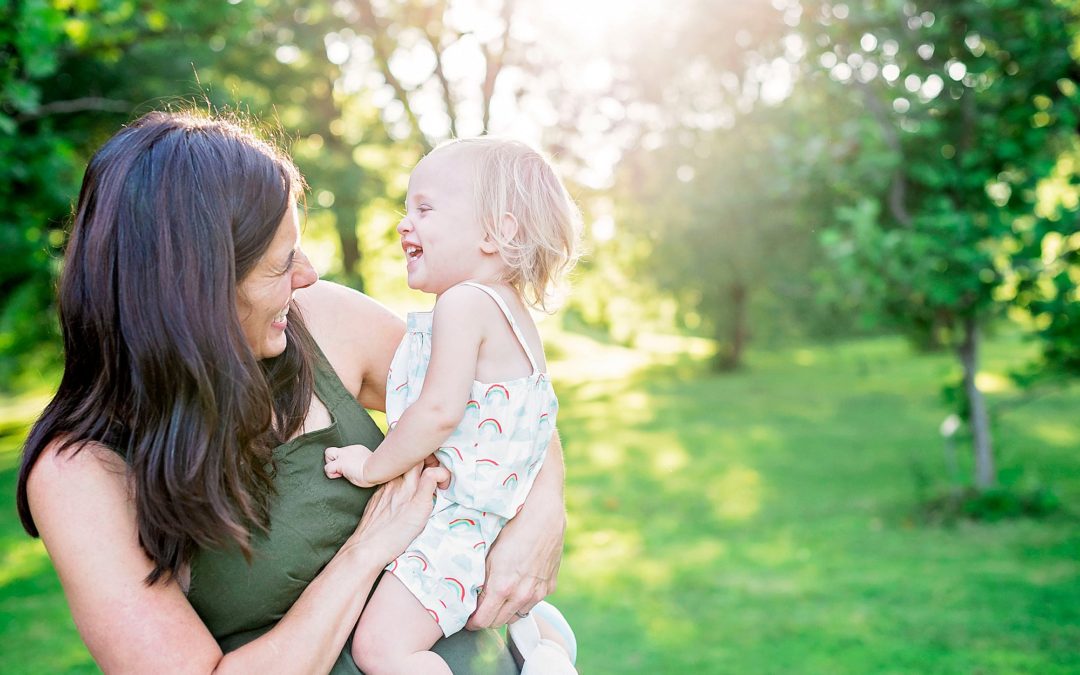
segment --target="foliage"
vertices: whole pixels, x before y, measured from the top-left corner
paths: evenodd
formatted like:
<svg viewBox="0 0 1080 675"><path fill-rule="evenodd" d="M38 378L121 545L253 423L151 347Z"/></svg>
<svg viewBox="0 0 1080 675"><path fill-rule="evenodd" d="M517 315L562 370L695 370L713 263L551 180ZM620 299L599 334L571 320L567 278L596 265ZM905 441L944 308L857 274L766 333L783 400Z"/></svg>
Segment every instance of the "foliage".
<svg viewBox="0 0 1080 675"><path fill-rule="evenodd" d="M1075 86L1080 77L1080 64L1070 52L1076 27L1076 13L1050 0L1031 3L999 2L916 3L896 0L855 7L825 2L805 5L808 16L802 29L806 43L816 48L806 63L818 81L832 80L857 91L878 124L878 140L862 152L885 153L892 168L887 189L869 192L837 210L839 223L826 238L839 265L874 289L884 302L868 311L881 313L926 344L944 344L956 349L964 371L965 390L977 457L976 484L985 490L995 481L988 419L976 381L980 328L1002 314L1016 296L1000 292L1006 277L1042 256L1044 238L1068 236L1076 224L1070 218L1044 219L1035 211L1035 190L1076 135L1080 102ZM1064 304L1051 306L1027 303L1037 310L1058 309L1058 322L1069 320ZM1067 274L1057 274L1057 284L1071 285ZM1037 272L1019 284L1036 283Z"/></svg>
<svg viewBox="0 0 1080 675"><path fill-rule="evenodd" d="M949 345L959 340L958 318L972 312L982 319L1001 311L1002 304L993 295L1011 261L1008 241L1032 214L1035 185L1047 174L1076 131L1078 98L1071 80L1080 76L1080 65L1069 55L1071 15L1048 0L1039 3L987 2L931 3L887 2L851 10L851 18L837 19L827 3L817 6L821 19L808 30L807 42L827 46L812 56L823 74L861 92L865 108L875 114L880 141L866 150L887 153L894 172L886 190L872 192L838 213L848 227L832 232L833 237L851 236L846 255L866 256L860 267L890 289L893 302L885 311L902 326L932 332ZM1058 225L1043 224L1045 234L1073 226L1065 220Z"/></svg>
<svg viewBox="0 0 1080 675"><path fill-rule="evenodd" d="M34 120L31 115L39 108L40 92L37 81L54 73L58 65L55 50L67 38L62 34L63 14L46 2L20 3L9 10L10 20L0 24L0 71L0 174L0 247L5 253L4 265L0 266L0 356L24 353L52 339L55 329L51 319L42 319L42 309L51 306L52 257L56 254L57 242L50 235L49 221L63 214L72 181L71 144L56 130L50 120ZM12 360L3 357L0 361L0 383L9 382L17 370ZM32 120L35 130L30 135L21 131Z"/></svg>
<svg viewBox="0 0 1080 675"><path fill-rule="evenodd" d="M0 379L9 387L15 375L57 361L52 289L81 172L91 152L124 122L152 108L199 105L218 109L233 108L279 124L276 133L296 138L294 153L311 182L318 186L311 204L320 217L332 221L340 235L345 280L359 286L357 216L363 205L385 192L384 167L370 168L360 159L367 145L384 146L390 141L369 104L340 96L336 83L341 71L326 58L325 33L343 23L325 7L308 10L298 4L176 2L145 7L134 0L37 1L14 4L11 21L0 28L0 110L0 234L5 257L0 284ZM296 56L293 40L308 50Z"/></svg>
<svg viewBox="0 0 1080 675"><path fill-rule="evenodd" d="M804 218L805 183L798 167L806 166L805 147L797 142L789 126L797 123L782 109L757 110L753 119L744 116L731 128L685 135L654 151L632 154L623 161L622 188L628 192L619 209L619 219L629 231L644 237L649 244L637 266L651 275L661 288L681 299L686 308L703 316L719 346L717 365L725 371L740 367L745 345L758 325L761 314L753 304L764 296L783 298L788 305L795 304L785 288L804 286L816 247L811 231L814 221Z"/></svg>

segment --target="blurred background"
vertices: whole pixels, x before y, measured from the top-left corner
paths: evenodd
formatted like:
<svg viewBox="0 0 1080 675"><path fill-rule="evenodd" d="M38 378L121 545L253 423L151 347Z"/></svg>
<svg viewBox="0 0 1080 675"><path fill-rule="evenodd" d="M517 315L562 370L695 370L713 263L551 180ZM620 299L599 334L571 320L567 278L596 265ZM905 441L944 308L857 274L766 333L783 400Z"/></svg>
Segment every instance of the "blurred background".
<svg viewBox="0 0 1080 675"><path fill-rule="evenodd" d="M585 214L587 249L562 309L541 323L561 400L560 427L566 448L569 529L556 601L578 631L582 673L1080 673L1080 154L1080 3L1076 0L878 0L856 3L785 0L3 0L0 10L0 494L10 507L0 510L0 647L7 672L93 672L42 545L23 534L13 510L16 467L24 435L57 384L61 357L53 295L74 199L88 158L113 132L148 110L191 106L248 113L292 153L309 182L304 246L325 277L361 289L401 312L431 303L408 291L395 229L411 166L442 139L490 132L524 138L551 153Z"/></svg>

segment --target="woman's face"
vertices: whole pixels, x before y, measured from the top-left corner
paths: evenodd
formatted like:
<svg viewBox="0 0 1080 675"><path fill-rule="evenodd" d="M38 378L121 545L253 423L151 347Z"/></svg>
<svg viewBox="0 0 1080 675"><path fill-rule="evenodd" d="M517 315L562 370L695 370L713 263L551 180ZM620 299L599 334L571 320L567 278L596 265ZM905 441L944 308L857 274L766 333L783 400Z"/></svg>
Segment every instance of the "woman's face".
<svg viewBox="0 0 1080 675"><path fill-rule="evenodd" d="M289 307L294 291L311 285L318 280L318 274L300 248L300 235L296 205L294 201L287 210L268 249L251 270L239 283L237 291L238 313L247 342L258 360L280 355L285 349L287 340L285 332Z"/></svg>

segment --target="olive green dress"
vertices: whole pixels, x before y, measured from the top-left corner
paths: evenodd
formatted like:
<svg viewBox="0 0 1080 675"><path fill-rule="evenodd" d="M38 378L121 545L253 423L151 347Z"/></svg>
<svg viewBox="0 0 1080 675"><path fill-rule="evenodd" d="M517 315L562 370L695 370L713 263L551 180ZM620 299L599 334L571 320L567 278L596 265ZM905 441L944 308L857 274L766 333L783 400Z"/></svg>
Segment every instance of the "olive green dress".
<svg viewBox="0 0 1080 675"><path fill-rule="evenodd" d="M233 650L272 629L353 531L373 490L357 488L344 479L328 480L323 473L324 448L359 443L375 448L383 438L380 430L344 386L320 352L315 371L315 393L331 413L332 422L328 427L298 436L274 450L276 494L271 513L270 533L253 536L254 558L249 564L237 549L199 551L193 561L188 599L225 651ZM439 641L433 649L445 659L455 674L500 675L518 672L501 636L494 630L476 632L464 631ZM359 675L346 644L331 673Z"/></svg>

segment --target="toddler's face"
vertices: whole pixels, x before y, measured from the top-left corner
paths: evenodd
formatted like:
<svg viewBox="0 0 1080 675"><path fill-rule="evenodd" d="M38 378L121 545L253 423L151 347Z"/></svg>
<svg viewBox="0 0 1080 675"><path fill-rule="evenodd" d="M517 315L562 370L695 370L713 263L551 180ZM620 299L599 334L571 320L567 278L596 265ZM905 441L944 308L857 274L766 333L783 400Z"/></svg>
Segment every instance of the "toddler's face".
<svg viewBox="0 0 1080 675"><path fill-rule="evenodd" d="M473 185L475 166L470 152L454 145L431 153L420 161L410 177L405 214L397 228L406 257L409 287L437 295L460 282L476 278L485 265L485 254L480 250L485 236L476 214Z"/></svg>

